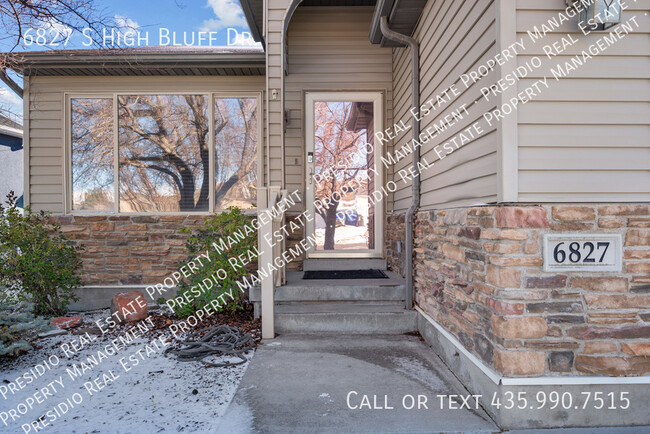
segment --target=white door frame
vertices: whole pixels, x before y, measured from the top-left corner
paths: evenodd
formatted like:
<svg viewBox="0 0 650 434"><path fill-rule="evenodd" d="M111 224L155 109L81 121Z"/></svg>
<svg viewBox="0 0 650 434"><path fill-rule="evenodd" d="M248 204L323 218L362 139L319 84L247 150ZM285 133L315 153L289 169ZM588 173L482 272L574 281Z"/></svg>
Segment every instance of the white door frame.
<svg viewBox="0 0 650 434"><path fill-rule="evenodd" d="M383 93L375 91L351 92L342 92L332 91L330 92L306 92L305 97L305 163L306 209L314 217L306 221L306 230L308 235L313 235L315 231L316 214L314 208L314 162L307 162L309 152L313 153L315 148L314 137L314 105L315 101L334 102L373 102L373 116L374 132L383 131L384 114L383 109ZM385 196L374 204L375 210L374 232L375 240L374 249L317 251L314 245L307 252L307 258L372 258L383 257L383 238L384 204ZM380 190L384 184L384 172L380 164L380 157L384 155L383 144L374 139L374 163L376 172L374 181L375 191Z"/></svg>

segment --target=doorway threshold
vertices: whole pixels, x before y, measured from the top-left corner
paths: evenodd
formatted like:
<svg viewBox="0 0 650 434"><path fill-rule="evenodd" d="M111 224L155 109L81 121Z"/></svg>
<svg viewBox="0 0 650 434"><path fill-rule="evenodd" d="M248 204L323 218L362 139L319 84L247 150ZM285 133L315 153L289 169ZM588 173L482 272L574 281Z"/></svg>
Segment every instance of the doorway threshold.
<svg viewBox="0 0 650 434"><path fill-rule="evenodd" d="M315 258L313 259L306 259L303 263L303 271L326 271L335 270L339 271L350 270L369 270L373 269L385 271L387 268L385 258Z"/></svg>

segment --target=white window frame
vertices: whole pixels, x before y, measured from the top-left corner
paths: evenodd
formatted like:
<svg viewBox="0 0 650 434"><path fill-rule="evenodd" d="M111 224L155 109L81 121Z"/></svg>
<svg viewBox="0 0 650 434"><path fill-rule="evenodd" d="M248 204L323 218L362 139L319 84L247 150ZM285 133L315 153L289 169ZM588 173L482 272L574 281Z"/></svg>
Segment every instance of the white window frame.
<svg viewBox="0 0 650 434"><path fill-rule="evenodd" d="M65 214L74 215L121 215L126 216L149 215L209 215L226 211L225 209L215 209L215 194L216 183L214 172L215 145L214 124L214 105L216 100L220 98L255 98L257 102L257 184L257 190L258 196L255 203L259 203L259 193L263 183L263 156L264 152L262 139L263 121L262 92L240 91L218 92L187 90L156 92L149 91L143 92L133 90L108 93L104 92L85 92L65 93L64 149L63 171L65 180L63 193ZM208 101L209 153L209 172L206 176L210 176L209 202L208 210L202 211L123 212L119 210L119 167L118 96L133 96L135 95L205 95ZM72 173L72 136L71 100L80 98L97 99L111 99L113 104L113 141L114 163L114 207L112 211L99 211L73 210ZM257 207L241 210L246 214L256 215Z"/></svg>

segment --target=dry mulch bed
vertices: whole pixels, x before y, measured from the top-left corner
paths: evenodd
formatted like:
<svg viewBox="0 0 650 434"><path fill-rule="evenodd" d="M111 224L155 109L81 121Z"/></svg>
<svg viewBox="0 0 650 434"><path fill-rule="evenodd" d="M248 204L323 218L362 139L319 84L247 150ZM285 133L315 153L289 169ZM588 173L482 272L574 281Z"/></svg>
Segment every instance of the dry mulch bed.
<svg viewBox="0 0 650 434"><path fill-rule="evenodd" d="M261 319L254 319L253 308L252 304L247 304L241 310L220 312L209 317L205 317L195 326L190 329L193 336L203 337L209 329L221 325L227 325L238 328L243 332L252 335L256 345L261 341ZM145 334L153 339L169 331L172 324L183 321L183 319L173 316L169 311L154 307L150 310L149 315L155 327ZM115 334L123 333L128 328L133 327L134 323L126 323L117 326L108 333ZM83 328L73 332L78 333L88 331Z"/></svg>
<svg viewBox="0 0 650 434"><path fill-rule="evenodd" d="M68 359L63 358L60 364L48 371L9 400L0 400L0 411L6 411L33 394L35 388L49 387L55 379L63 378L66 387L56 392L56 397L35 406L23 420L14 422L12 426L19 427L18 423L37 419L57 403L77 392L83 395L83 402L56 420L48 432L56 433L109 431L129 434L132 426L148 426L151 433L166 430L181 431L212 432L228 406L246 370L247 364L235 364L229 355L215 357L223 366L206 362L178 362L175 357L159 352L146 356L146 362L133 365L127 373L117 360L132 353L135 349L161 338L169 341L170 347L178 347L185 336L174 337L169 327L183 319L173 317L169 310L151 305L149 315L154 327L141 335L134 344L117 355L110 356L83 376L83 381L103 379L110 372L119 373L119 378L91 396L87 394L80 380L75 382L67 377L65 369L76 363L85 362L89 356L95 356L108 341L126 333L131 328L138 328L135 322L119 325L109 330L103 335L94 322L110 315L109 309L81 313L84 322L79 326L69 329L62 335L45 337L34 342L35 349L20 357L8 359L0 358L0 382L9 383L30 368L46 359L51 354L60 353L59 346L79 338L87 332L99 338L87 344L75 355ZM261 339L260 321L253 319L252 306L239 311L215 314L191 328L191 332L201 336L214 326L225 325L233 326L251 335L256 345ZM152 326L148 320L143 325ZM251 354L246 352L248 360Z"/></svg>

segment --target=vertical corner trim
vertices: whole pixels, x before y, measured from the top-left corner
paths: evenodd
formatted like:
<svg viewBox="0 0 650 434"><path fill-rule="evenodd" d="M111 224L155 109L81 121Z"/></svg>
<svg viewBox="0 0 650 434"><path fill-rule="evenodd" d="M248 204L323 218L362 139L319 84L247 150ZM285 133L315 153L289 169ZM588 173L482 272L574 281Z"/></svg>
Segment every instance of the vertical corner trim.
<svg viewBox="0 0 650 434"><path fill-rule="evenodd" d="M497 174L497 202L517 202L519 193L518 182L518 111L514 112L503 118L497 127L497 157L498 161ZM497 4L496 11L496 48L498 53L514 44L516 40L516 0L496 0ZM517 86L511 86L497 96L497 108L512 98L517 98ZM503 78L517 67L516 55L514 59L510 60L498 68L498 79Z"/></svg>
<svg viewBox="0 0 650 434"><path fill-rule="evenodd" d="M30 126L30 76L24 76L23 81L23 163L23 207L30 205Z"/></svg>

